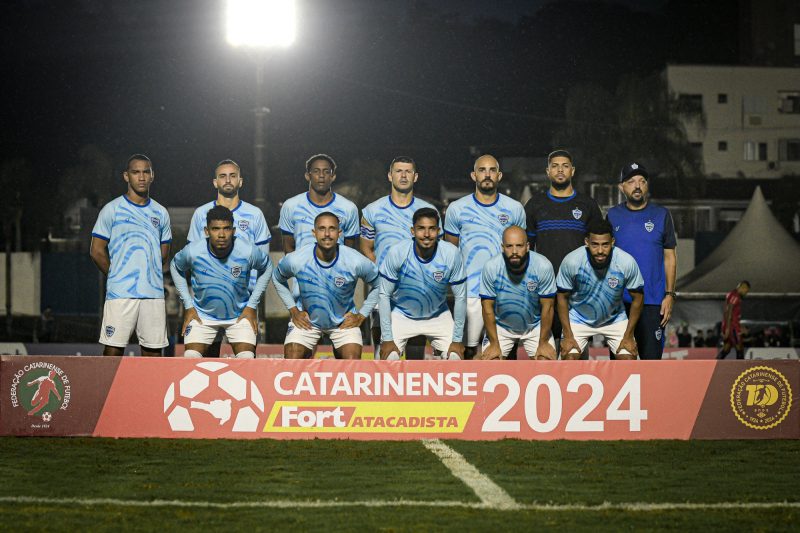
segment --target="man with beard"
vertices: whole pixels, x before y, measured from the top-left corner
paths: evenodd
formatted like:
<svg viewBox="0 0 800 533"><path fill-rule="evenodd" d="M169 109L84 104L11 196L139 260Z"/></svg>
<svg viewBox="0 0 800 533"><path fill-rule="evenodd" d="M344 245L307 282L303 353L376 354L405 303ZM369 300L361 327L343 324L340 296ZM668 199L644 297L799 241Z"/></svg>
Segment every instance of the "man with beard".
<svg viewBox="0 0 800 533"><path fill-rule="evenodd" d="M308 191L287 199L281 208L279 224L282 234L283 251L288 254L307 245L314 244L315 240L313 233L314 221L319 213L330 212L338 217L341 228L339 242L353 248L357 247L359 232L358 209L354 203L332 191L332 185L336 178L336 165L334 160L326 154L317 154L307 160L305 178L309 185Z"/></svg>
<svg viewBox="0 0 800 533"><path fill-rule="evenodd" d="M602 214L595 200L575 190L572 181L576 171L571 154L565 150L555 150L548 155L548 162L546 173L550 183L549 189L544 193L531 197L525 206L528 239L532 249L546 257L557 273L564 257L577 247L583 246L587 225L593 221L602 219ZM553 325L553 334L556 340L560 339L562 331L560 317L555 315Z"/></svg>
<svg viewBox="0 0 800 533"><path fill-rule="evenodd" d="M677 275L676 238L672 217L666 208L649 201L649 174L641 164L634 162L625 166L620 173L619 188L627 200L608 211L608 220L612 226L616 245L632 255L635 259L645 280L644 305L634 334L641 359L661 359L663 354L665 328L670 319L675 296L674 288ZM630 309L632 298L626 290L624 297L626 309Z"/></svg>
<svg viewBox="0 0 800 533"><path fill-rule="evenodd" d="M585 238L585 247L580 247L569 253L562 262L557 278L557 306L563 328L563 335L560 348L562 359L578 359L592 336L596 334L603 335L616 359L636 359L638 353L633 333L643 305L644 281L634 258L622 249L615 247L610 224L603 218L590 222ZM631 314L627 317L622 298L624 288L632 295Z"/></svg>
<svg viewBox="0 0 800 533"><path fill-rule="evenodd" d="M449 205L446 212L444 228L446 240L460 248L467 276L467 321L465 339L465 354L467 358L475 357L484 326L480 293L481 272L487 261L501 251L502 233L508 226L515 225L525 228L525 215L523 206L517 201L498 192L498 186L502 178L498 161L492 155L483 155L475 161L471 177L475 184L475 192L456 201Z"/></svg>
<svg viewBox="0 0 800 533"><path fill-rule="evenodd" d="M548 260L540 254L530 251L525 230L518 226L511 226L503 232L502 253L489 260L483 268L480 294L486 335L484 339L481 359L506 358L516 342L522 342L531 359L556 359L556 353L551 334L551 328L556 290L554 271Z"/></svg>

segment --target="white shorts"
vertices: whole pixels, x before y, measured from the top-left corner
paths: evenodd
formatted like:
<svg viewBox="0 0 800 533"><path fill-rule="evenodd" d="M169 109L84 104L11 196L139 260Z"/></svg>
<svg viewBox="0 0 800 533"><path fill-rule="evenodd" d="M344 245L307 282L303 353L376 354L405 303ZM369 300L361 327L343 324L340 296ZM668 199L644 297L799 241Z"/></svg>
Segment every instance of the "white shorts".
<svg viewBox="0 0 800 533"><path fill-rule="evenodd" d="M514 333L505 329L499 325L496 325L498 340L503 358L507 358L516 341L522 341L524 347L529 357L534 358L539 345L540 325L525 332L520 334ZM546 341L555 349L554 341L552 336ZM488 345L489 339L485 336L483 342L484 349Z"/></svg>
<svg viewBox="0 0 800 533"><path fill-rule="evenodd" d="M121 348L126 347L134 330L136 331L139 343L143 347L151 349L160 349L168 346L165 301L162 297L158 299L113 299L105 301L99 343L104 345Z"/></svg>
<svg viewBox="0 0 800 533"><path fill-rule="evenodd" d="M581 352L585 349L591 337L597 333L604 336L612 352L616 353L618 347L623 337L628 325L628 319L625 320L601 327L593 327L580 324L570 323L573 334L580 348Z"/></svg>
<svg viewBox="0 0 800 533"><path fill-rule="evenodd" d="M196 343L207 345L212 345L219 331L222 330L229 343L242 343L256 345L256 334L248 320L244 319L237 322L237 319L225 320L216 320L202 319L202 323L199 323L195 320L190 321L184 333L184 344Z"/></svg>
<svg viewBox="0 0 800 533"><path fill-rule="evenodd" d="M296 343L313 350L319 341L323 334L327 334L330 338L334 348L338 348L347 344L357 344L363 347L363 340L360 328L355 327L343 329L334 328L322 330L316 327L307 330L299 328L290 321L288 327L287 333L284 344Z"/></svg>
<svg viewBox="0 0 800 533"><path fill-rule="evenodd" d="M484 326L483 319L481 298L471 298L467 298L466 321L464 337L464 342L466 347L477 347L482 337Z"/></svg>
<svg viewBox="0 0 800 533"><path fill-rule="evenodd" d="M432 347L436 350L446 353L452 341L454 322L449 310L443 312L439 315L431 319L415 320L407 317L400 312L395 310L391 314L393 340L402 354L409 339L421 335L426 336L431 342Z"/></svg>

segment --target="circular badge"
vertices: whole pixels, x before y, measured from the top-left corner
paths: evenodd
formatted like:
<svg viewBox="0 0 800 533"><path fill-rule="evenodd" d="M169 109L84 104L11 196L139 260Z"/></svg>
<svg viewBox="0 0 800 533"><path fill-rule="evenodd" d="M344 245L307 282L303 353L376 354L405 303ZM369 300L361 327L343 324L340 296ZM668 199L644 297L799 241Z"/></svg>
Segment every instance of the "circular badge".
<svg viewBox="0 0 800 533"><path fill-rule="evenodd" d="M741 373L735 381L731 390L731 406L735 415L743 424L752 429L763 430L775 427L783 421L789 413L792 402L792 392L790 384L784 375L772 368L764 366L755 366Z"/></svg>

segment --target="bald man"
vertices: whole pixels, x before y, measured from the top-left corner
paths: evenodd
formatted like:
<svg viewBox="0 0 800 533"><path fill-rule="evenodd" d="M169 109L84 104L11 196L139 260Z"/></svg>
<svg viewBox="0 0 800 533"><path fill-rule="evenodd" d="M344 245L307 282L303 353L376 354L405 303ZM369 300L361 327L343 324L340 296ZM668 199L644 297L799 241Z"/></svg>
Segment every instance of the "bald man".
<svg viewBox="0 0 800 533"><path fill-rule="evenodd" d="M503 232L510 226L517 225L524 229L527 225L523 206L517 201L498 192L499 183L503 179L497 159L490 155L483 155L475 161L471 177L475 185L475 192L454 202L447 207L444 226L445 240L459 247L467 275L467 320L464 338L465 346L465 356L472 359L477 353L484 325L480 295L481 273L484 266L491 258L500 253Z"/></svg>
<svg viewBox="0 0 800 533"><path fill-rule="evenodd" d="M530 250L526 231L518 226L511 226L504 231L502 241L502 252L488 261L482 269L480 294L483 320L486 332L483 342L482 359L506 359L516 342L523 343L529 358L552 360L556 358L555 346L551 333L556 292L555 275L551 263L542 255Z"/></svg>

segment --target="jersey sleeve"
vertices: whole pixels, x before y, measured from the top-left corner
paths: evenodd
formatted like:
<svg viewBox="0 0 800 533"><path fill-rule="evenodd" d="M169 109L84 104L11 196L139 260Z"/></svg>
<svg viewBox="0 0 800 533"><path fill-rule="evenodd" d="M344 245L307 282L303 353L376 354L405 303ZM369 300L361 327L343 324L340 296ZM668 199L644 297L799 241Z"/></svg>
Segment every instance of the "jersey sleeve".
<svg viewBox="0 0 800 533"><path fill-rule="evenodd" d="M537 233L537 221L536 212L533 200L531 197L525 205L524 210L526 222L526 231L531 248L533 250L535 245Z"/></svg>
<svg viewBox="0 0 800 533"><path fill-rule="evenodd" d="M279 225L282 233L288 235L294 235L294 221L292 217L293 203L289 200L284 203L280 210Z"/></svg>
<svg viewBox="0 0 800 533"><path fill-rule="evenodd" d="M641 291L644 286L644 281L639 268L635 260L631 257L626 270L626 288L630 291Z"/></svg>
<svg viewBox="0 0 800 533"><path fill-rule="evenodd" d="M257 216L255 217L254 240L254 244L257 246L265 245L271 241L271 236L268 225L262 211L257 208Z"/></svg>
<svg viewBox="0 0 800 533"><path fill-rule="evenodd" d="M557 291L554 270L551 263L545 259L540 266L538 276L539 280L538 293L540 297L549 298L554 297Z"/></svg>
<svg viewBox="0 0 800 533"><path fill-rule="evenodd" d="M190 224L189 232L187 238L187 242L196 242L205 239L204 231L205 224L201 212L201 208L197 208L193 214Z"/></svg>
<svg viewBox="0 0 800 533"><path fill-rule="evenodd" d="M94 237L109 241L113 224L114 214L116 203L108 203L101 209L91 234Z"/></svg>
<svg viewBox="0 0 800 533"><path fill-rule="evenodd" d="M369 240L375 240L376 234L374 227L374 222L373 211L370 206L367 206L362 213L360 233L361 238Z"/></svg>
<svg viewBox="0 0 800 533"><path fill-rule="evenodd" d="M379 276L378 268L376 264L369 260L359 254L359 263L356 270L356 275L364 280L365 283L370 284L374 284Z"/></svg>
<svg viewBox="0 0 800 533"><path fill-rule="evenodd" d="M461 253L456 250L456 253L454 253L452 258L453 268L450 279L450 285L457 285L462 284L466 281L467 277L463 264Z"/></svg>
<svg viewBox="0 0 800 533"><path fill-rule="evenodd" d="M379 274L382 277L393 283L397 283L401 265L399 260L400 254L390 251L380 266Z"/></svg>
<svg viewBox="0 0 800 533"><path fill-rule="evenodd" d="M160 243L165 244L170 243L172 240L171 223L168 211L164 208L163 213L162 222L160 230L161 232Z"/></svg>
<svg viewBox="0 0 800 533"><path fill-rule="evenodd" d="M174 256L170 264L170 272L177 292L186 309L194 307L193 299L192 299L186 279L186 275L191 268L191 257L187 245Z"/></svg>
<svg viewBox="0 0 800 533"><path fill-rule="evenodd" d="M460 227L459 212L457 204L453 204L445 211L444 230L445 233L456 237L460 237Z"/></svg>
<svg viewBox="0 0 800 533"><path fill-rule="evenodd" d="M480 298L493 300L496 299L496 292L494 283L496 276L492 267L492 261L485 264L482 270L479 294Z"/></svg>
<svg viewBox="0 0 800 533"><path fill-rule="evenodd" d="M566 260L563 260L556 279L557 292L572 292L574 288L574 274L572 266L570 262Z"/></svg>
<svg viewBox="0 0 800 533"><path fill-rule="evenodd" d="M521 204L517 203L515 206L515 219L513 223L523 229L527 229L527 225L526 214L524 208Z"/></svg>
<svg viewBox="0 0 800 533"><path fill-rule="evenodd" d="M273 271L272 278L276 291L288 310L297 305L292 294L291 290L288 285L288 280L295 275L292 266L293 252L288 255L283 257Z"/></svg>
<svg viewBox="0 0 800 533"><path fill-rule="evenodd" d="M664 233L662 246L666 249L675 249L677 246L677 242L675 229L673 219L670 212L665 208Z"/></svg>
<svg viewBox="0 0 800 533"><path fill-rule="evenodd" d="M587 196L587 202L589 206L589 215L587 218L586 223L587 227L593 221L598 220L602 220L603 216L601 211L596 201L592 197Z"/></svg>
<svg viewBox="0 0 800 533"><path fill-rule="evenodd" d="M348 213L342 229L344 234L345 238L357 238L360 234L360 227L358 213L358 208L354 205L352 205L351 209L348 210Z"/></svg>

